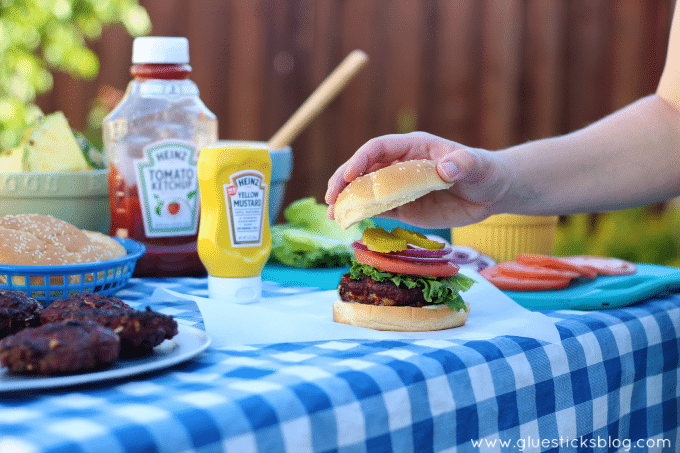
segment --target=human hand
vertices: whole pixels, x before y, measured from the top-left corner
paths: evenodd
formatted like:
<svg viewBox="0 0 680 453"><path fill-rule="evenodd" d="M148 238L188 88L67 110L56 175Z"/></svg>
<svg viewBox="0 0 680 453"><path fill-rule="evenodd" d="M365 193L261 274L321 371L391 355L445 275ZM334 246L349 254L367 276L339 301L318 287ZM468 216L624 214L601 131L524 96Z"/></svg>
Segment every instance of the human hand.
<svg viewBox="0 0 680 453"><path fill-rule="evenodd" d="M501 157L485 150L469 148L454 142L423 132L416 132L407 134L388 135L372 139L358 149L350 159L338 168L329 180L325 200L328 205L328 218L333 219L334 204L340 192L352 181L359 176L399 162L417 159L429 159L437 162L437 170L442 180L455 184L448 189L432 192L412 202L383 213L381 217L395 219L416 226L426 228L448 228L478 222L494 213L494 209L507 191L510 184L510 172Z"/></svg>

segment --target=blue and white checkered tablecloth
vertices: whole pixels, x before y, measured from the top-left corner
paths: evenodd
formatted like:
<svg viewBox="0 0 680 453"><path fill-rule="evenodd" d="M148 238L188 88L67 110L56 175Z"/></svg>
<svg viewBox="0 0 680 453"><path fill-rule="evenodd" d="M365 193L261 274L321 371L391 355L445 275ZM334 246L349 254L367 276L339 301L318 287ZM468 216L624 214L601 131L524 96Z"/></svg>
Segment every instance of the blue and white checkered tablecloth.
<svg viewBox="0 0 680 453"><path fill-rule="evenodd" d="M211 348L190 362L147 375L56 390L0 394L0 453L205 452L491 452L537 451L558 452L677 452L680 447L679 378L680 295L673 295L624 309L594 312L544 312L557 324L562 344L546 344L520 337L500 337L486 341L333 341L246 346L219 350ZM116 295L140 307L158 286L205 296L205 279L176 279L135 279ZM170 305L151 307L174 315L183 323L202 326L196 307ZM314 290L264 283L264 297Z"/></svg>

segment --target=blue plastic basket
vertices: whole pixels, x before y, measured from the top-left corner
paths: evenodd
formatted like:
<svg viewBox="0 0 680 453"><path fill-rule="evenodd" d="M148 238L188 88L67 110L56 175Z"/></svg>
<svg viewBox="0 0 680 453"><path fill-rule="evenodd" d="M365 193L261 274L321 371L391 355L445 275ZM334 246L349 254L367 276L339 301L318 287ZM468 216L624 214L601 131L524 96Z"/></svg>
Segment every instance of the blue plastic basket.
<svg viewBox="0 0 680 453"><path fill-rule="evenodd" d="M25 292L29 296L34 298L46 306L54 300L79 293L97 293L103 295L110 295L125 286L131 277L137 261L145 252L145 245L133 240L113 238L123 245L127 252L125 256L101 262L66 265L41 266L27 265L0 265L0 289L5 289Z"/></svg>

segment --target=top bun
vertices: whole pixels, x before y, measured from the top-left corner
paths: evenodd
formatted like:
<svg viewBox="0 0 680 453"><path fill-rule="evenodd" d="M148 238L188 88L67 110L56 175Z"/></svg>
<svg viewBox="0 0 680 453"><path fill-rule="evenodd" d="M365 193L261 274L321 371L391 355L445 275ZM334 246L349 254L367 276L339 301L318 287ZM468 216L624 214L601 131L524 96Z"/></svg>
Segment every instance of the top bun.
<svg viewBox="0 0 680 453"><path fill-rule="evenodd" d="M82 230L66 222L51 216L32 214L0 216L0 264L21 265L51 265L89 263L108 260L123 256L127 253L124 247L112 238L101 233Z"/></svg>
<svg viewBox="0 0 680 453"><path fill-rule="evenodd" d="M334 207L334 218L344 230L359 221L382 213L415 200L433 191L447 189L453 185L442 180L436 169L436 162L429 160L412 160L394 164L371 173L359 177L352 181L339 195Z"/></svg>

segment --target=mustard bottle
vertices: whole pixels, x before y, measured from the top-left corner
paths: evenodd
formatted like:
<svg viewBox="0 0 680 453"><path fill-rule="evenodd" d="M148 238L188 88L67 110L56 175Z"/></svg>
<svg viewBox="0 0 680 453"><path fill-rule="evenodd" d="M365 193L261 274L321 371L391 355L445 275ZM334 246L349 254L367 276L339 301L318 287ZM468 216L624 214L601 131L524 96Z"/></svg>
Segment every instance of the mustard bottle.
<svg viewBox="0 0 680 453"><path fill-rule="evenodd" d="M208 290L210 299L231 301L237 303L250 303L258 301L261 296L261 273L271 251L271 240L268 213L268 199L272 165L268 149L246 144L230 145L218 144L202 148L198 157L197 171L201 201L201 211L197 243L198 254L208 273Z"/></svg>

